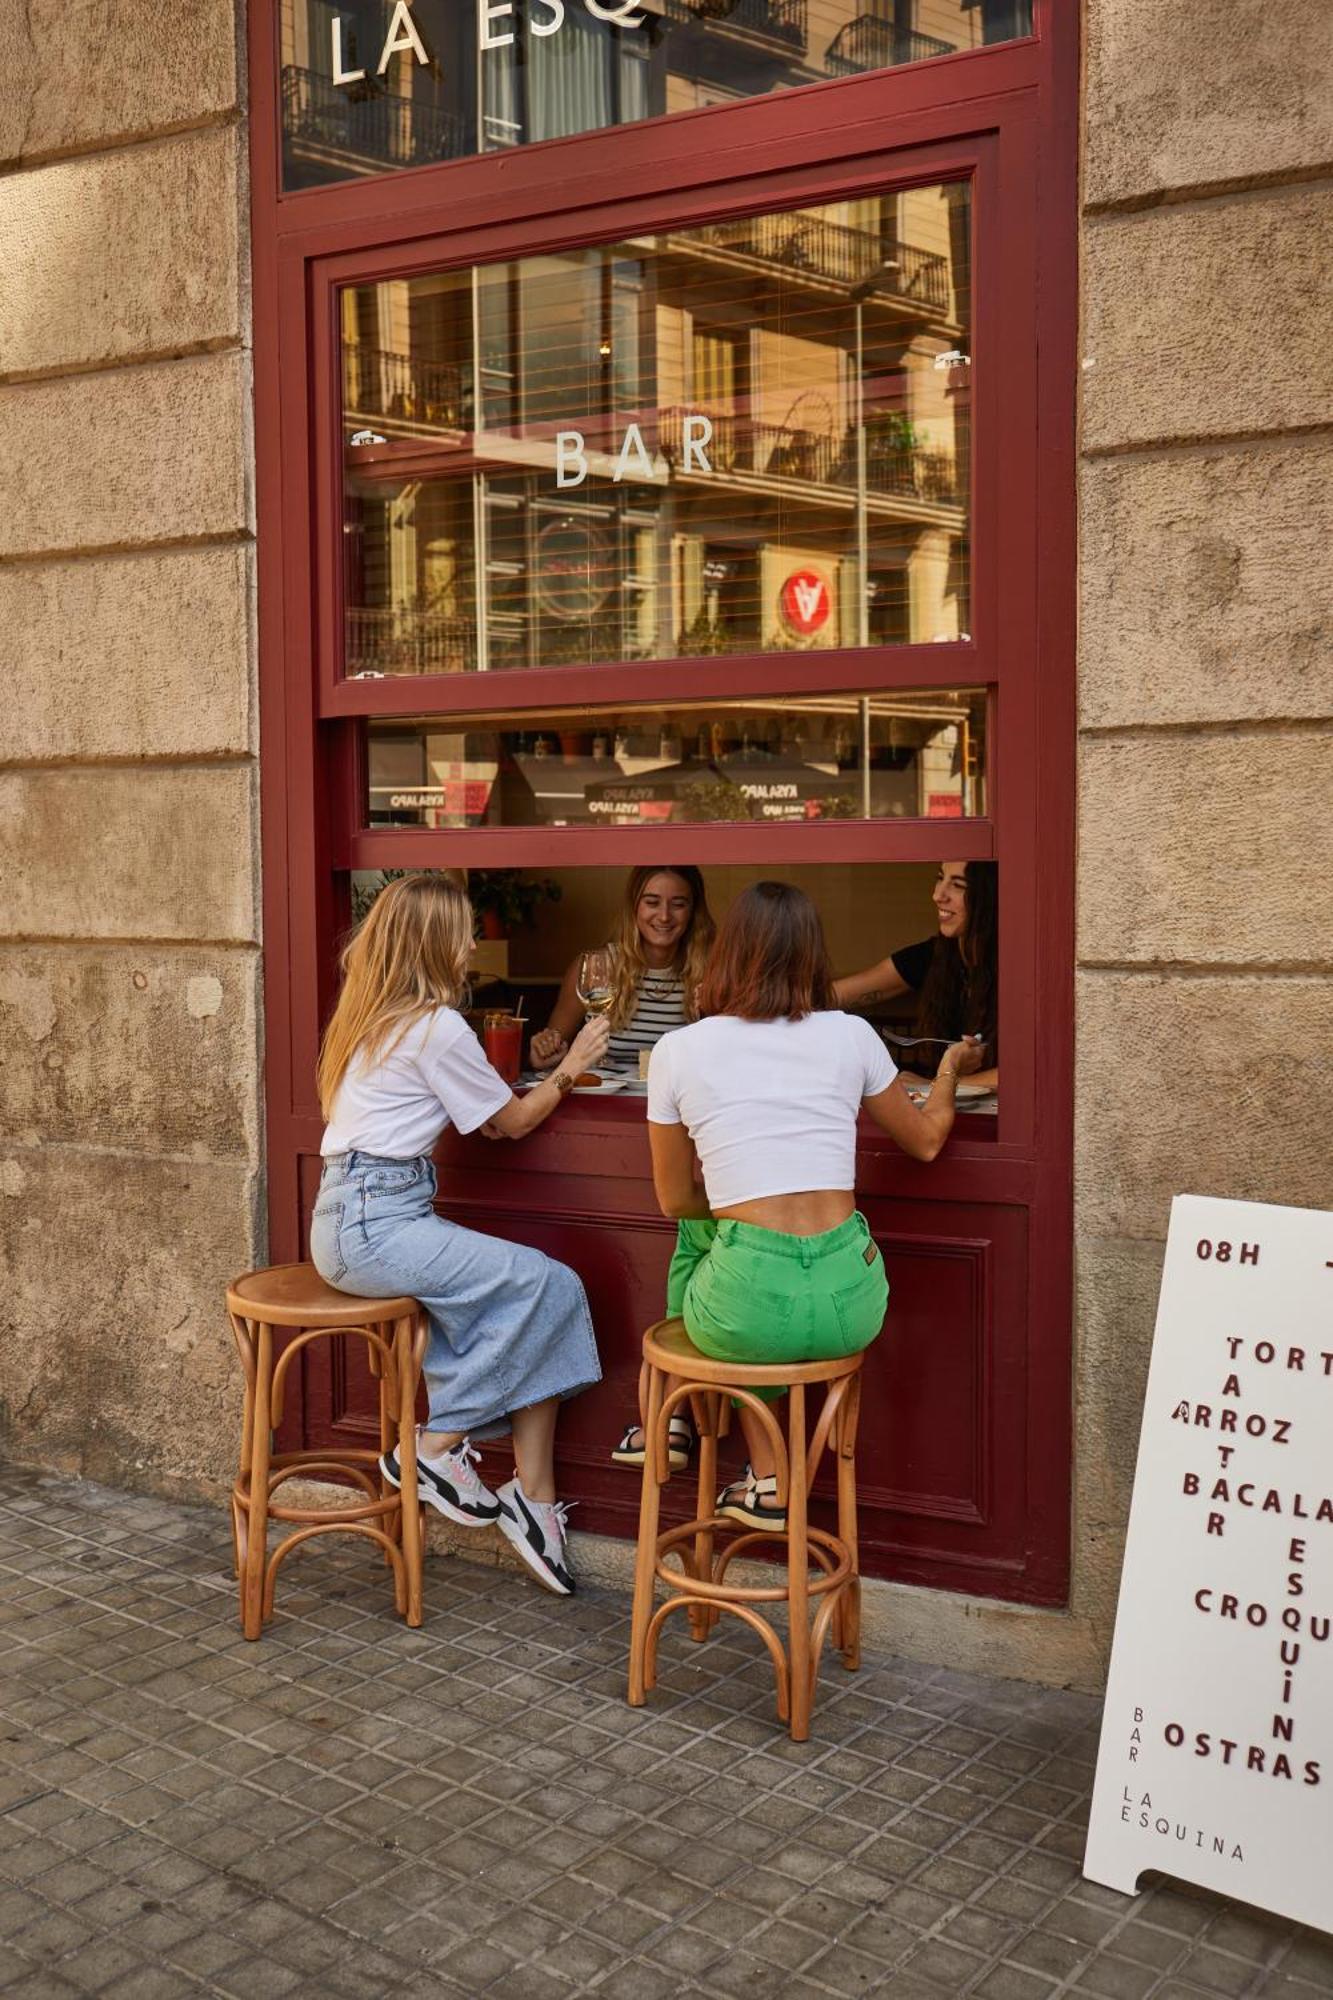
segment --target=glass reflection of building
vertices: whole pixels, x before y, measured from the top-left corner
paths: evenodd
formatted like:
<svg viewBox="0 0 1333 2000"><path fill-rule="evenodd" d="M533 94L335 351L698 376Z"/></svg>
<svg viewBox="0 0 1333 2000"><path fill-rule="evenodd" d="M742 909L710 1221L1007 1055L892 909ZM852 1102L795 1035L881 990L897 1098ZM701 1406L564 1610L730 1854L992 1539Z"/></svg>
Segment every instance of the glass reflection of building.
<svg viewBox="0 0 1333 2000"><path fill-rule="evenodd" d="M347 674L415 674L954 639L967 632L967 487L969 446L969 196L957 183L784 214L766 214L510 264L351 288L343 293L346 666Z"/></svg>
<svg viewBox="0 0 1333 2000"><path fill-rule="evenodd" d="M374 719L367 730L365 823L372 826L633 826L756 820L764 823L912 817L968 818L986 811L986 705L984 689L841 692L780 700L592 706L574 710L526 711L520 720L500 715Z"/></svg>
<svg viewBox="0 0 1333 2000"><path fill-rule="evenodd" d="M596 0L422 0L398 12L384 0L281 0L281 72L286 186L291 188L438 162L944 56L1031 33L1031 0ZM381 70L385 43L398 20L396 47Z"/></svg>

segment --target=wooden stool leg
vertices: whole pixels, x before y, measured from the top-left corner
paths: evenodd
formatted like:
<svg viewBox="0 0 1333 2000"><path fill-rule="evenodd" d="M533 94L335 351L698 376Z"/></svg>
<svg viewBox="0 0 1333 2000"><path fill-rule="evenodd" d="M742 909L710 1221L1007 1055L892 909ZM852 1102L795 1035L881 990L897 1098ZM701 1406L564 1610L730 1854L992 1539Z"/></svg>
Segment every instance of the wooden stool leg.
<svg viewBox="0 0 1333 2000"><path fill-rule="evenodd" d="M717 1434L719 1398L712 1391L702 1390L691 1401L699 1442L698 1479L696 1513L700 1521L711 1521L715 1511L717 1488ZM703 1580L711 1579L714 1547L714 1531L710 1525L696 1532L694 1548L696 1575ZM701 1602L691 1606L688 1615L691 1636L697 1643L707 1638L719 1615L712 1607Z"/></svg>
<svg viewBox="0 0 1333 2000"><path fill-rule="evenodd" d="M648 1367L643 1413L646 1447L642 1473L641 1501L633 1595L628 1684L628 1701L631 1706L643 1706L649 1684L646 1675L648 1628L652 1616L660 1507L660 1481L652 1441L663 1398L664 1379L657 1369Z"/></svg>
<svg viewBox="0 0 1333 2000"><path fill-rule="evenodd" d="M859 1567L855 1449L858 1423L861 1379L859 1373L849 1381L836 1426L838 1534L851 1555L852 1575L839 1594L837 1640L844 1666L850 1671L858 1670L860 1663L861 1585Z"/></svg>
<svg viewBox="0 0 1333 2000"><path fill-rule="evenodd" d="M236 1493L243 1490L249 1468L253 1435L255 1363L255 1335L252 1321L234 1314L228 1314L243 1372L244 1384L241 1439L236 1487L231 1500L234 1575L239 1583L242 1576L245 1558L247 1523L246 1512Z"/></svg>
<svg viewBox="0 0 1333 2000"><path fill-rule="evenodd" d="M261 1320L256 1327L255 1377L248 1472L249 1505L244 1568L241 1583L242 1627L246 1640L257 1640L262 1632L267 1540L271 1438L271 1390L273 1359L273 1327Z"/></svg>
<svg viewBox="0 0 1333 2000"><path fill-rule="evenodd" d="M398 1403L396 1334L396 1323L390 1336L391 1359L386 1365L373 1345L367 1346L369 1372L378 1387L379 1446L382 1457L391 1450L396 1436ZM406 1606L403 1590L401 1565L396 1564L392 1552L386 1548L384 1555L385 1564L395 1571L396 1610L403 1616ZM394 1512L383 1517L380 1524L390 1539L401 1547L401 1505ZM396 1497L392 1487L381 1471L379 1475L379 1490L382 1498Z"/></svg>
<svg viewBox="0 0 1333 2000"><path fill-rule="evenodd" d="M401 1359L398 1336L399 1327L396 1321L375 1329L386 1342L388 1353L381 1355L371 1343L368 1348L372 1377L377 1380L381 1458L392 1446L396 1437L400 1394L399 1379ZM395 1501L392 1511L381 1517L378 1524L385 1537L384 1560L393 1573L395 1608L399 1616L406 1618L409 1606L409 1591L406 1564L402 1557L403 1541L403 1510L400 1492L396 1493L382 1471L377 1469L377 1480L380 1496Z"/></svg>
<svg viewBox="0 0 1333 2000"><path fill-rule="evenodd" d="M809 1616L809 1559L807 1529L807 1486L805 1384L795 1382L790 1388L788 1439L789 1481L787 1532L790 1686L790 1737L797 1743L808 1739L812 1698L811 1675L811 1640Z"/></svg>
<svg viewBox="0 0 1333 2000"><path fill-rule="evenodd" d="M394 1332L395 1371L399 1398L397 1418L400 1482L400 1528L406 1584L406 1621L409 1627L420 1627L423 1616L423 1536L418 1487L415 1417L415 1394L426 1337L425 1314L397 1321Z"/></svg>

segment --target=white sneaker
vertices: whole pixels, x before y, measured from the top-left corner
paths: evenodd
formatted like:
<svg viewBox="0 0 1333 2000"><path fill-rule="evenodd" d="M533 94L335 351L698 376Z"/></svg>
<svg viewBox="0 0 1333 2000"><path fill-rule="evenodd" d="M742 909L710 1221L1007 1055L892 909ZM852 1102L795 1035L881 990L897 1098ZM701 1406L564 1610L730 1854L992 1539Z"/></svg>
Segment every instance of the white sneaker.
<svg viewBox="0 0 1333 2000"><path fill-rule="evenodd" d="M566 1542L568 1507L563 1503L543 1503L532 1500L524 1494L516 1475L497 1492L500 1529L521 1556L537 1580L554 1594L569 1595L575 1591L575 1580L568 1564Z"/></svg>
<svg viewBox="0 0 1333 2000"><path fill-rule="evenodd" d="M418 1494L421 1501L459 1525L474 1527L488 1526L499 1519L502 1505L496 1495L483 1484L474 1467L481 1457L466 1437L456 1446L430 1458L417 1449ZM396 1490L401 1488L401 1471L397 1446L380 1457L379 1466L385 1478Z"/></svg>

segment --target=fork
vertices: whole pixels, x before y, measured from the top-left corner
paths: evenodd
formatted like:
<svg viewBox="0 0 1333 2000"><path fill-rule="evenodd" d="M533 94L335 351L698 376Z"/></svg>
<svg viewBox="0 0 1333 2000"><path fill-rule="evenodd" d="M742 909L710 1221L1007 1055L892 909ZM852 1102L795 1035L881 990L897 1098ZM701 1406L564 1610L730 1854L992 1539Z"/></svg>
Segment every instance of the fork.
<svg viewBox="0 0 1333 2000"><path fill-rule="evenodd" d="M881 1028L879 1032L883 1040L904 1048L926 1045L953 1046L956 1041L968 1038L962 1037L948 1038L919 1036L907 1037ZM983 1043L987 1039L982 1034L971 1038Z"/></svg>

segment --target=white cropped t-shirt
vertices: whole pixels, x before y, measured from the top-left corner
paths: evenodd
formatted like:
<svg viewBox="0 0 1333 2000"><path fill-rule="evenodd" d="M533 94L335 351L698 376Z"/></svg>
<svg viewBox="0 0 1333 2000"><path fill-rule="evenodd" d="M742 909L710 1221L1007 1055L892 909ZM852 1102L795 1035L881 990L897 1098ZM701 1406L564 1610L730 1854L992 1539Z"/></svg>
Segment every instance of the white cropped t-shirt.
<svg viewBox="0 0 1333 2000"><path fill-rule="evenodd" d="M716 1015L670 1033L657 1044L649 1061L648 1119L656 1124L684 1124L695 1146L710 1206L715 1210L769 1196L814 1190L855 1188L855 1124L862 1100L887 1088L898 1071L876 1031L862 1018L831 1009L796 1020L752 1021Z"/></svg>
<svg viewBox="0 0 1333 2000"><path fill-rule="evenodd" d="M428 1155L447 1124L469 1134L509 1102L512 1092L488 1061L469 1023L455 1009L439 1007L412 1024L390 1051L369 1066L356 1054L338 1088L320 1148L324 1158L356 1150L383 1157L407 1159Z"/></svg>

